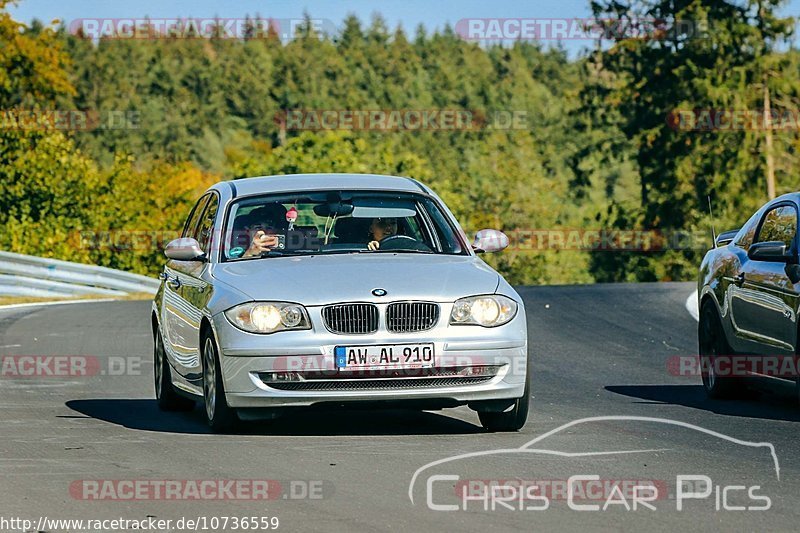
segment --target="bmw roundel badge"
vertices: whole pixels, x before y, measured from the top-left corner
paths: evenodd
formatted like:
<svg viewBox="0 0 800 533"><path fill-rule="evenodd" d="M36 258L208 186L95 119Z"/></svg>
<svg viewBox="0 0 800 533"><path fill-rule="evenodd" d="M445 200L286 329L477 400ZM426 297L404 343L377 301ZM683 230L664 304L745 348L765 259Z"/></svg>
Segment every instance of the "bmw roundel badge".
<svg viewBox="0 0 800 533"><path fill-rule="evenodd" d="M372 295L380 297L380 296L384 296L388 293L387 292L385 289L379 288L377 288L372 290Z"/></svg>

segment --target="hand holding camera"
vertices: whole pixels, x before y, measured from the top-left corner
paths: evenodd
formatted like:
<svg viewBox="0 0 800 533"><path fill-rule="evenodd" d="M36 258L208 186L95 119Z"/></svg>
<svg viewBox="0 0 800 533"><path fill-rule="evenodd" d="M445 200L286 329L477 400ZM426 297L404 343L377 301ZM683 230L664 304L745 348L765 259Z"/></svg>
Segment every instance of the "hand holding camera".
<svg viewBox="0 0 800 533"><path fill-rule="evenodd" d="M268 234L262 230L258 230L254 236L250 246L244 255L246 257L259 255L263 253L267 253L274 249L283 249L285 246L285 236L283 235Z"/></svg>

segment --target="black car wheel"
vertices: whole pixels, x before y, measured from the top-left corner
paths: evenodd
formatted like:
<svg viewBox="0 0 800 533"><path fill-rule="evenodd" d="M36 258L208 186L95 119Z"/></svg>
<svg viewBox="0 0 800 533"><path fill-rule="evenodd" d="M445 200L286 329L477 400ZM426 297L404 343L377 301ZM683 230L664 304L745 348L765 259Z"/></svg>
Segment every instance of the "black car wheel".
<svg viewBox="0 0 800 533"><path fill-rule="evenodd" d="M157 329L154 340L154 377L155 393L158 405L161 410L168 411L191 411L195 406L195 402L178 394L175 390L171 378L171 369L165 351L161 332Z"/></svg>
<svg viewBox="0 0 800 533"><path fill-rule="evenodd" d="M203 386L205 409L208 425L216 432L222 432L231 428L239 420L235 411L227 405L217 349L212 335L209 333L204 336L202 353L203 367Z"/></svg>
<svg viewBox="0 0 800 533"><path fill-rule="evenodd" d="M706 301L702 306L698 328L699 348L703 386L708 396L712 398L724 399L736 397L743 392L743 386L737 378L718 376L716 362L719 356L730 356L732 351L725 337L720 318L715 306L712 301Z"/></svg>
<svg viewBox="0 0 800 533"><path fill-rule="evenodd" d="M530 375L526 380L523 396L515 401L513 405L509 410L502 412L498 412L478 411L479 420L484 428L491 432L514 432L520 430L526 424L529 409L530 399Z"/></svg>
<svg viewBox="0 0 800 533"><path fill-rule="evenodd" d="M800 376L797 376L795 380L796 381L795 390L795 398L799 407L800 405ZM800 368L800 354L795 356L794 367L796 369Z"/></svg>

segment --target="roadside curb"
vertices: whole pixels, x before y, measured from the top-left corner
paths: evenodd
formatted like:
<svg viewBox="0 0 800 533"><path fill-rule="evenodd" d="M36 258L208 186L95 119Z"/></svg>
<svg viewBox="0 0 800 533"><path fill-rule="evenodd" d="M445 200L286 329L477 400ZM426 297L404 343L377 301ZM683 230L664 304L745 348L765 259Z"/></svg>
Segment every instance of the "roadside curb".
<svg viewBox="0 0 800 533"><path fill-rule="evenodd" d="M121 301L114 298L103 298L101 299L85 299L73 300L53 301L37 302L14 304L4 305L0 305L0 311L14 309L33 307L40 307L58 305L76 304L83 303L99 303L117 301Z"/></svg>
<svg viewBox="0 0 800 533"><path fill-rule="evenodd" d="M685 302L685 306L690 315L697 321L699 322L699 314L698 303L697 299L698 295L697 291L695 290L688 296Z"/></svg>

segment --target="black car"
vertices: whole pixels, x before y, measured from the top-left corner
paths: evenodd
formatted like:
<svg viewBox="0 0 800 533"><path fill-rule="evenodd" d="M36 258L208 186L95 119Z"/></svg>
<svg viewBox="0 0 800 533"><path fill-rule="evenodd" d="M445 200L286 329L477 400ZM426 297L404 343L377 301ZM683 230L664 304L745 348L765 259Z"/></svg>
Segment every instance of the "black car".
<svg viewBox="0 0 800 533"><path fill-rule="evenodd" d="M704 388L711 397L720 398L737 396L746 389L746 382L753 378L768 382L779 388L790 389L800 400L800 381L798 377L798 303L800 299L800 266L797 230L800 193L790 193L770 201L757 211L741 229L722 233L716 240L715 247L706 254L700 268L698 283L699 320L698 335Z"/></svg>

